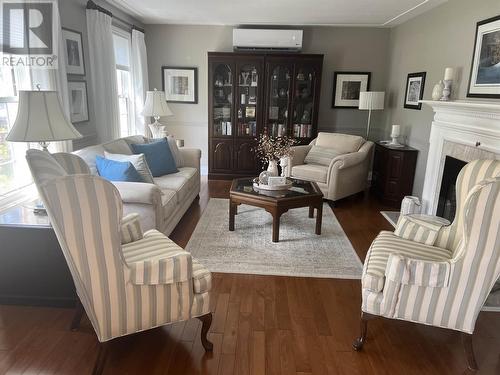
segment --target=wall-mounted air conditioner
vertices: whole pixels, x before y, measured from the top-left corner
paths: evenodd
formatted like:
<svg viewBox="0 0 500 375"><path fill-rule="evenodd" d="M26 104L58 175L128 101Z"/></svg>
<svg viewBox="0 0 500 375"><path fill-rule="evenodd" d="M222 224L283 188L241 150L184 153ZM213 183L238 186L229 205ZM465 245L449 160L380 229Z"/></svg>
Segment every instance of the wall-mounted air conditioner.
<svg viewBox="0 0 500 375"><path fill-rule="evenodd" d="M233 50L267 50L290 51L300 51L302 47L303 30L297 30L265 29L233 29Z"/></svg>

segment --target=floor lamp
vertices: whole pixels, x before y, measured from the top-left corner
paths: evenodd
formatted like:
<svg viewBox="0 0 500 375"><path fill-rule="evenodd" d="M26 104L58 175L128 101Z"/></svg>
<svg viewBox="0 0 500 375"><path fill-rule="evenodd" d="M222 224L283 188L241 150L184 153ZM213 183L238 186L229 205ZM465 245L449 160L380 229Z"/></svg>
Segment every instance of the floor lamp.
<svg viewBox="0 0 500 375"><path fill-rule="evenodd" d="M367 141L369 138L370 127L371 115L371 110L384 110L384 104L385 92L360 92L359 103L359 110L368 110L368 117L366 137Z"/></svg>

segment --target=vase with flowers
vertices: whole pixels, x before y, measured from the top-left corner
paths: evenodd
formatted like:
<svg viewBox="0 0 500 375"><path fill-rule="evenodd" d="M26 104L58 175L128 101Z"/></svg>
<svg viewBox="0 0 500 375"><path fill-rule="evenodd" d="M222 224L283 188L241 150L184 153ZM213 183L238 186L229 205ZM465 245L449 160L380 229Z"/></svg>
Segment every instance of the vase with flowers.
<svg viewBox="0 0 500 375"><path fill-rule="evenodd" d="M267 176L278 176L278 161L282 158L290 157L293 151L291 147L295 144L295 140L287 136L273 137L265 133L260 135L256 150L258 157L264 162L268 162Z"/></svg>

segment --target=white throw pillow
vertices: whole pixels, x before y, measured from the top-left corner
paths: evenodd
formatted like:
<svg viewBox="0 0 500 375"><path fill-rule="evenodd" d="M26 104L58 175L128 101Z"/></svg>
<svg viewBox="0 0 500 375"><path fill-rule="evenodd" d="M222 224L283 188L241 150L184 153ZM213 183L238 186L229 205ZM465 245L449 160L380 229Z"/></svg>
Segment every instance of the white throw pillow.
<svg viewBox="0 0 500 375"><path fill-rule="evenodd" d="M175 161L177 169L183 166L184 165L184 161L181 153L177 146L175 138L172 136L168 136L167 139L169 146Z"/></svg>
<svg viewBox="0 0 500 375"><path fill-rule="evenodd" d="M332 160L340 154L342 154L331 148L324 147L313 145L308 153L305 158L304 162L307 164L315 164L320 165L329 166Z"/></svg>
<svg viewBox="0 0 500 375"><path fill-rule="evenodd" d="M154 183L153 177L146 160L144 154L134 154L130 155L120 154L115 154L104 151L104 155L106 159L124 162L128 161L133 165L146 183Z"/></svg>

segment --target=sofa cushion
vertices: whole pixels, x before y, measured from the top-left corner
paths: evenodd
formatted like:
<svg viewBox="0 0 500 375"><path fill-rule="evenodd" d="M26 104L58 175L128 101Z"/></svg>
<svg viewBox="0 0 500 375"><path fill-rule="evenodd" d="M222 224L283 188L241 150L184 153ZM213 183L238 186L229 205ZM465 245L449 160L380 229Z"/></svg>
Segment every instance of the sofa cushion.
<svg viewBox="0 0 500 375"><path fill-rule="evenodd" d="M121 138L102 144L103 148L110 153L116 154L120 154L131 155L132 151L130 147L126 141L122 138Z"/></svg>
<svg viewBox="0 0 500 375"><path fill-rule="evenodd" d="M153 177L146 161L144 154L136 154L132 155L120 154L115 154L105 151L105 158L107 159L124 162L125 161L131 162L146 183L153 183Z"/></svg>
<svg viewBox="0 0 500 375"><path fill-rule="evenodd" d="M141 135L132 135L134 136L130 136L122 138L129 146L132 144L141 144L148 143L148 139Z"/></svg>
<svg viewBox="0 0 500 375"><path fill-rule="evenodd" d="M315 144L317 146L331 148L335 149L338 153L343 154L357 152L362 145L365 141L363 137L351 135L335 133L319 132Z"/></svg>
<svg viewBox="0 0 500 375"><path fill-rule="evenodd" d="M332 160L340 154L336 149L314 145L313 145L306 156L304 162L307 164L315 164L320 165L329 166Z"/></svg>
<svg viewBox="0 0 500 375"><path fill-rule="evenodd" d="M175 212L178 206L177 197L177 193L173 190L162 189L162 198L161 196L162 203L162 207L164 215L164 217L163 215L164 221L168 221Z"/></svg>
<svg viewBox="0 0 500 375"><path fill-rule="evenodd" d="M293 166L291 172L292 177L305 180L321 182L326 183L327 179L328 167L326 166L314 164L305 164L301 165Z"/></svg>
<svg viewBox="0 0 500 375"><path fill-rule="evenodd" d="M151 143L143 144L131 144L130 146L135 154L143 153L145 156L150 169L154 177L158 177L178 172L173 155L166 139L162 139Z"/></svg>
<svg viewBox="0 0 500 375"><path fill-rule="evenodd" d="M98 175L96 164L96 156L104 157L104 147L101 145L94 145L96 146L91 146L75 151L74 153L83 159L89 167L91 174Z"/></svg>
<svg viewBox="0 0 500 375"><path fill-rule="evenodd" d="M175 138L172 136L168 136L167 139L169 146L174 158L176 165L177 168L183 167L184 163L183 158L181 153L178 147L177 146Z"/></svg>
<svg viewBox="0 0 500 375"><path fill-rule="evenodd" d="M187 167L182 167L184 168L179 168L179 172L154 178L154 182L162 191L169 190L176 192L177 200L178 203L183 202L188 193L193 189L197 182L198 178L197 170L195 168Z"/></svg>

